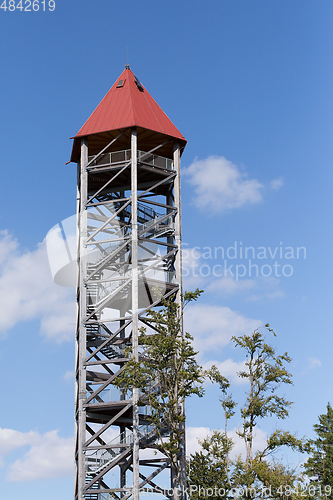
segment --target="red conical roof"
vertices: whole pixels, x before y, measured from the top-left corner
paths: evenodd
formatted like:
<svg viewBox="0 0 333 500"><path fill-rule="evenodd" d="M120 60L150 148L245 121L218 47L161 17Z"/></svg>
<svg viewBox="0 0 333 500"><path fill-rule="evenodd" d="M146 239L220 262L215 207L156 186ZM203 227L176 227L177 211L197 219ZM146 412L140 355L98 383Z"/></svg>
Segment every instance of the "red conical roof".
<svg viewBox="0 0 333 500"><path fill-rule="evenodd" d="M172 137L186 143L186 140L140 82L129 68L125 68L120 76L74 138L136 126Z"/></svg>

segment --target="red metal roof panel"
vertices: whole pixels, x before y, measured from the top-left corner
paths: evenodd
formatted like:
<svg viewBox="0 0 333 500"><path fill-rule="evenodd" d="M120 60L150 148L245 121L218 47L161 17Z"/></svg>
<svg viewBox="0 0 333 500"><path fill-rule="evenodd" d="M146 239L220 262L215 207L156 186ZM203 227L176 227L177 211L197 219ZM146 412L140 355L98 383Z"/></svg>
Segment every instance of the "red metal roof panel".
<svg viewBox="0 0 333 500"><path fill-rule="evenodd" d="M186 140L148 92L142 85L142 91L136 81L135 76L129 68L126 68L102 100L77 134L75 138L129 127L133 126L137 126L173 137L186 142ZM123 86L117 88L119 80L124 80Z"/></svg>

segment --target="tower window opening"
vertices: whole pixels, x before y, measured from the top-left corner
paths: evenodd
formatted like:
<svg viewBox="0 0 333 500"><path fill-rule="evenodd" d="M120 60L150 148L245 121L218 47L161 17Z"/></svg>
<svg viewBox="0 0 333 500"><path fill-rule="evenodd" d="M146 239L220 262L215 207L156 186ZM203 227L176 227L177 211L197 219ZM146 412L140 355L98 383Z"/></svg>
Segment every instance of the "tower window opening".
<svg viewBox="0 0 333 500"><path fill-rule="evenodd" d="M124 84L125 80L119 80L118 84L116 88L119 88L124 86Z"/></svg>
<svg viewBox="0 0 333 500"><path fill-rule="evenodd" d="M142 85L138 78L135 75L135 82L139 90L143 92L144 90Z"/></svg>

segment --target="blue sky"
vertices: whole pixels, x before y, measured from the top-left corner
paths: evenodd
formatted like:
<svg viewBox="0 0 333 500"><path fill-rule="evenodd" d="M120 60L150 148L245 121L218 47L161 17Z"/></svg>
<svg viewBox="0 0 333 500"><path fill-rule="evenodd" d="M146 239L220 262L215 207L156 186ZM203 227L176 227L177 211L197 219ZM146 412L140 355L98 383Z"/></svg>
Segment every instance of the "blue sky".
<svg viewBox="0 0 333 500"><path fill-rule="evenodd" d="M123 70L128 46L130 67L189 142L182 158L183 239L188 253L186 287L204 287L205 293L188 314L187 325L201 351L201 363L217 362L232 379L244 358L230 344L230 335L248 333L257 325L269 322L279 335L271 340L279 352L287 350L293 359L294 386L283 391L295 403L285 427L307 435L332 396L332 178L333 89L332 52L333 6L331 0L243 0L146 2L99 0L56 0L55 12L11 12L0 9L1 51L0 110L1 157L0 264L0 290L2 317L0 329L0 359L3 377L0 419L0 488L6 497L38 500L44 498L70 500L74 494L72 473L74 334L73 291L52 284L43 241L50 228L75 212L76 166L67 164L71 149L70 141ZM196 436L221 425L222 418L215 388L207 387L206 401L191 400L188 405L189 445L194 446ZM224 266L224 259L207 258L207 248L234 248L238 245L238 259L227 258L227 267L239 265L241 277L213 275L214 265ZM254 247L259 277L248 275L249 258L240 258L239 248ZM278 424L273 420L263 424L257 438L261 439ZM276 277L273 263L282 266L293 275ZM285 257L299 247L306 247L298 260ZM259 247L265 248L268 259L258 259ZM234 391L241 399L245 386L236 385Z"/></svg>

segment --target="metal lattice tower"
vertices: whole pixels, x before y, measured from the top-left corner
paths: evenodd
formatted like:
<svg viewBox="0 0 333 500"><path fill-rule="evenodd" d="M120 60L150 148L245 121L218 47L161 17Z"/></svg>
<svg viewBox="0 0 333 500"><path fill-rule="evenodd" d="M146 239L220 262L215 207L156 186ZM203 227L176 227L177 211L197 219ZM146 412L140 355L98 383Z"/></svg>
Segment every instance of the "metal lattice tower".
<svg viewBox="0 0 333 500"><path fill-rule="evenodd" d="M124 71L79 132L74 139L72 158L78 165L78 195L77 199L78 243L77 317L76 338L76 424L75 457L76 467L75 500L139 499L139 490L158 488L158 475L164 470L171 472L167 457L155 454L157 434L147 418L149 407L138 405L140 394L136 388L131 393L113 386L114 379L125 367L128 346L138 361L142 350L138 340L138 329L146 324L147 309L159 306L161 298L175 296L180 304L181 283L180 156L187 142L127 66ZM185 448L178 460L185 462Z"/></svg>

